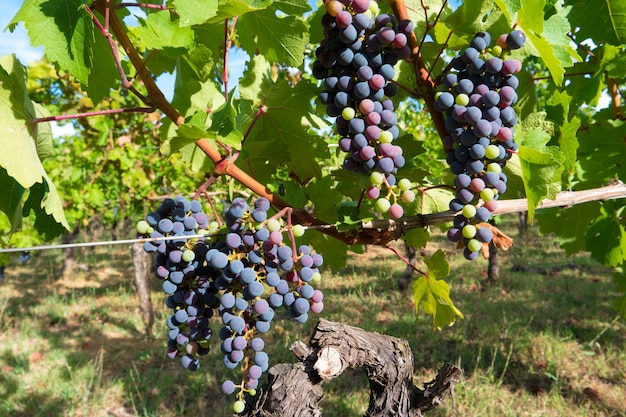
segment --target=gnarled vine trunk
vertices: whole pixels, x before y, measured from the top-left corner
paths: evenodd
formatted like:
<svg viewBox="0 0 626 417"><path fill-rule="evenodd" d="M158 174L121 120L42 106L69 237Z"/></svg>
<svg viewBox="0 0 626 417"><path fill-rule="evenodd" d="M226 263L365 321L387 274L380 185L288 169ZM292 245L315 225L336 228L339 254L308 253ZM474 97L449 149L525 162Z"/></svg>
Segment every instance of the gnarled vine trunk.
<svg viewBox="0 0 626 417"><path fill-rule="evenodd" d="M269 381L261 390L251 408L244 415L248 417L322 417L322 411L318 405L323 395L322 384L338 376L348 368L362 368L366 372L370 385L370 398L369 407L365 415L369 417L417 417L441 404L453 391L455 384L461 379L462 369L452 365L443 365L435 380L424 384L423 390L413 385L413 356L407 341L390 336L370 332L351 326L321 319L308 346L301 342L296 342L291 349L301 362L293 364L279 364L269 369Z"/></svg>

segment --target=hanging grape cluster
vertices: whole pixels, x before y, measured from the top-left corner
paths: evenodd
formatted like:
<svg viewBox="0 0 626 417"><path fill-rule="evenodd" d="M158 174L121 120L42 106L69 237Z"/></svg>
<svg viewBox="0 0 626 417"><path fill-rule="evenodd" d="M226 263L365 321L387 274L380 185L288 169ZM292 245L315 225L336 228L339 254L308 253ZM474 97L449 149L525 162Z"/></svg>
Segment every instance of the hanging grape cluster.
<svg viewBox="0 0 626 417"><path fill-rule="evenodd" d="M435 95L437 109L445 113L445 125L448 136L443 140L451 172L457 176L455 180L456 196L450 203L450 210L462 212L462 216L455 216L454 225L448 232L448 238L454 242L460 242L464 248L464 256L470 260L476 259L483 243L489 243L493 237L490 229L481 226L481 222L487 222L497 207L497 200L506 190L507 177L502 170L510 156L518 147L514 140L514 127L517 123L517 116L513 106L517 100L516 89L520 83L515 74L521 70L521 61L503 58L507 51L522 48L526 36L518 29L499 37L495 45L491 48L491 35L485 31L476 34L467 48L451 62L451 70L437 78L441 90Z"/></svg>
<svg viewBox="0 0 626 417"><path fill-rule="evenodd" d="M344 169L370 175L365 194L369 199L374 200L376 210L393 218L402 217L404 210L398 201L409 203L413 201L415 195L408 180L401 182L396 180L395 173L406 164L402 148L392 143L399 135L392 97L397 94L397 86L390 82L395 76L394 66L399 60L409 57L411 52L407 44L408 36L413 30L413 24L409 21L397 22L394 15L379 13L377 2L368 0L331 0L325 3L326 11L322 19L325 36L316 52L317 59L313 66L313 75L323 81L324 90L319 94L319 101L326 106L327 114L335 119L336 132L340 135L339 148L348 154L343 163Z"/></svg>
<svg viewBox="0 0 626 417"><path fill-rule="evenodd" d="M223 392L237 395L233 408L238 413L245 409L245 395L255 395L259 380L269 366L269 359L264 350L263 334L269 331L277 308L284 306L294 320L302 323L307 321L310 312L319 313L323 308L323 293L313 286L322 279L318 268L324 263L322 256L311 251L308 246L295 247L293 237L299 237L305 232L301 225L284 225L281 218L268 217L270 202L265 198L257 198L251 207L243 198L235 198L224 213L225 227L221 228L204 213L199 202L178 197L164 200L158 209L136 225L140 237L172 237L168 241L147 241L143 248L148 252L156 252L155 274L162 282L162 289L167 294L166 305L173 311L166 321L169 336L167 354L172 359L180 357L182 366L190 370L198 370L200 363L198 357L208 354L213 331L210 325L212 320L221 324L218 334L225 367L229 369L241 368L243 376L240 382L225 381L222 386ZM286 231L290 238L283 242Z"/></svg>

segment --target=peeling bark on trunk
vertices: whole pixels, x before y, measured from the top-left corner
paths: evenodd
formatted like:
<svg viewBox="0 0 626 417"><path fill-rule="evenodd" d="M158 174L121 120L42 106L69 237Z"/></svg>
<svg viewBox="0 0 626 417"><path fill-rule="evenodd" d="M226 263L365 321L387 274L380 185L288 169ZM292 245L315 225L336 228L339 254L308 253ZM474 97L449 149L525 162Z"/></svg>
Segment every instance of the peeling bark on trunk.
<svg viewBox="0 0 626 417"><path fill-rule="evenodd" d="M149 337L151 336L151 330L155 319L155 315L150 296L150 289L149 284L151 276L151 257L143 249L143 244L139 243L135 243L132 247L132 256L134 267L135 277L134 282L140 304L140 308L142 312L146 335Z"/></svg>
<svg viewBox="0 0 626 417"><path fill-rule="evenodd" d="M389 336L370 332L343 324L320 319L309 346L297 341L291 349L301 362L294 364L280 364L270 368L270 380L261 390L252 408L246 411L245 416L272 417L321 417L323 412L317 406L323 395L321 384L336 377L349 368L364 368L370 383L370 402L365 417L418 417L441 404L453 391L455 385L461 378L462 370L452 365L443 365L435 380L425 384L425 389L421 390L413 385L413 356L407 341Z"/></svg>

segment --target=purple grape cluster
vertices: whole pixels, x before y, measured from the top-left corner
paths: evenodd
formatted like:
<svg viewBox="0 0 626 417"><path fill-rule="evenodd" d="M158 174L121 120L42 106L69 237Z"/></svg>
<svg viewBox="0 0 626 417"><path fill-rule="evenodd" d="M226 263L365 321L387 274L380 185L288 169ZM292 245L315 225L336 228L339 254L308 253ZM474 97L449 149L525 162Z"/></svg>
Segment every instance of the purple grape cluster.
<svg viewBox="0 0 626 417"><path fill-rule="evenodd" d="M489 243L492 239L492 231L479 223L488 221L497 206L497 200L506 190L507 176L501 171L510 157L519 147L514 140L514 128L518 120L513 106L518 99L516 91L519 81L515 74L521 70L521 62L516 59L506 59L502 57L507 50L522 48L525 38L523 32L517 30L498 38L497 44L490 48L491 36L486 32L477 33L467 48L451 61L451 70L438 77L439 91L435 96L435 107L445 113L445 127L448 135L443 139L451 172L457 176L455 180L456 196L450 203L450 210L461 211L462 215L455 218L453 227L448 230L448 238L454 242L462 242L465 257L470 260L476 259L483 243Z"/></svg>
<svg viewBox="0 0 626 417"><path fill-rule="evenodd" d="M316 52L317 59L313 65L313 75L323 81L324 90L319 94L319 101L326 106L327 115L335 118L336 131L340 135L339 148L348 154L343 163L344 169L365 174L381 173L385 180L369 184L366 196L373 200L381 200L381 187L386 186L396 200L397 195L392 188L396 185L395 173L406 164L402 148L392 144L399 134L394 104L390 98L397 94L397 86L391 82L395 75L394 65L401 59L409 58L411 52L408 43L408 36L413 30L413 24L409 21L397 22L394 15L378 14L378 2L367 0L332 0L326 3L326 12L322 19L325 36ZM395 204L379 203L375 205L379 212L389 212L391 217L398 218L403 214L402 206Z"/></svg>
<svg viewBox="0 0 626 417"><path fill-rule="evenodd" d="M233 407L237 413L245 408L244 394L255 395L259 380L270 364L261 335L269 331L276 309L282 306L286 308L293 319L302 323L307 321L310 312L319 313L323 308L323 293L313 287L321 278L319 268L323 263L323 257L304 245L296 249L292 238L289 244L283 241L286 229L279 218L267 218L271 203L265 198L257 198L251 207L243 198L235 198L224 213L225 228L220 229L202 212L200 202L178 198L165 200L157 210L136 225L139 235L145 237L170 236L176 238L165 242L146 242L144 249L149 252L156 252L156 276L163 281L162 289L167 295L166 304L173 311L167 320L169 338L167 356L171 358L181 357L181 363L186 369L197 370L201 364L197 357L208 354L212 330L209 325L211 317L222 322L219 332L224 366L229 369L242 368L243 376L241 382L225 381L221 387L226 394L237 393L237 399ZM291 226L291 236L303 234L302 227Z"/></svg>

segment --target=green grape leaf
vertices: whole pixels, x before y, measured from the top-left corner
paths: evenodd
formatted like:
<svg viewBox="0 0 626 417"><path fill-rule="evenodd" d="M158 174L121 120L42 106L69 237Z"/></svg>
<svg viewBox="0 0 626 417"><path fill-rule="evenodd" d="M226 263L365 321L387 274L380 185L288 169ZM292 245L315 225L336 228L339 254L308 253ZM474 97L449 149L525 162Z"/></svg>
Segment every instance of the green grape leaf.
<svg viewBox="0 0 626 417"><path fill-rule="evenodd" d="M563 170L562 157L558 147L552 146L546 146L551 136L539 128L532 128L525 131L523 137L523 141L519 148L518 153L522 170L522 174L525 186L525 193L528 200L528 214L531 222L534 216L535 207L545 198L554 199L560 188L560 180Z"/></svg>
<svg viewBox="0 0 626 417"><path fill-rule="evenodd" d="M87 85L85 88L87 94L92 101L94 105L98 104L102 99L109 96L111 90L120 86L121 77L114 60L108 41L103 35L98 32L95 36L94 42L92 48L92 61L94 70L90 72ZM123 51L119 51L120 56L123 56Z"/></svg>
<svg viewBox="0 0 626 417"><path fill-rule="evenodd" d="M0 155L0 166L6 170L7 176L13 179L17 184L13 184L9 181L3 181L3 188L19 192L20 187L24 189L31 189L29 196L30 207L35 207L36 217L35 226L40 234L50 239L61 233L64 227L69 228L63 212L62 203L42 164L38 151L44 154L50 153L51 141L49 126L30 125L28 122L41 114L41 107L36 107L27 96L26 70L14 56L1 56L0 61L0 121L0 147L3 151ZM16 219L14 211L17 207L17 202L12 201L6 205L8 217L15 223ZM18 225L12 223L13 228ZM28 213L25 205L24 210Z"/></svg>
<svg viewBox="0 0 626 417"><path fill-rule="evenodd" d="M33 185L30 189L29 195L23 206L23 216L27 217L32 210L35 217L34 227L44 240L48 241L64 234L70 229L65 217L63 210L62 202L56 189L46 174L44 174L44 181Z"/></svg>
<svg viewBox="0 0 626 417"><path fill-rule="evenodd" d="M214 139L237 150L241 150L241 143L243 139L243 134L236 129L236 118L238 113L237 110L233 104L234 94L230 94L230 100L218 108L211 116L211 124L208 132L214 132L215 136Z"/></svg>
<svg viewBox="0 0 626 417"><path fill-rule="evenodd" d="M577 136L578 129L580 128L581 122L579 116L573 116L569 119L570 107L572 97L564 91L555 91L547 103L560 109L555 117L558 117L557 125L559 129L558 136L558 142L561 152L565 175L567 176L566 180L569 181L569 177L576 171L577 151L579 147Z"/></svg>
<svg viewBox="0 0 626 417"><path fill-rule="evenodd" d="M433 279L442 279L448 276L450 272L450 267L445 257L445 253L439 248L432 256L426 256L422 259L428 268L429 277Z"/></svg>
<svg viewBox="0 0 626 417"><path fill-rule="evenodd" d="M568 19L573 27L578 28L577 39L584 40L590 38L597 44L609 43L615 45L623 42L626 37L623 25L623 13L620 18L619 13L624 11L624 2L621 0L603 0L595 1L573 0L566 0L565 4L571 7L568 15ZM619 23L619 28L615 23Z"/></svg>
<svg viewBox="0 0 626 417"><path fill-rule="evenodd" d="M555 55L564 67L571 67L574 62L579 62L583 60L571 43L571 39L567 36L571 31L571 27L566 15L567 11L564 9L558 8L556 13L549 17L544 23L543 35L553 48Z"/></svg>
<svg viewBox="0 0 626 417"><path fill-rule="evenodd" d="M363 245L349 245L339 240L319 232L312 230L307 232L305 236L310 239L310 244L315 250L323 255L324 261L324 267L329 267L338 270L346 266L349 251L356 253L363 253Z"/></svg>
<svg viewBox="0 0 626 417"><path fill-rule="evenodd" d="M545 4L545 0L521 0L521 5L517 15L517 24L525 30L531 30L536 33L541 34L544 28L544 20L543 11Z"/></svg>
<svg viewBox="0 0 626 417"><path fill-rule="evenodd" d="M213 23L223 23L224 20L236 16L242 16L250 12L262 10L270 6L275 0L219 0L219 5L217 15L208 20Z"/></svg>
<svg viewBox="0 0 626 417"><path fill-rule="evenodd" d="M18 22L24 22L33 46L43 46L45 54L51 62L55 63L59 69L66 71L83 84L88 84L89 76L92 66L92 48L94 40L93 25L91 18L84 8L82 0L32 0L23 2L21 8L8 25L12 31Z"/></svg>
<svg viewBox="0 0 626 417"><path fill-rule="evenodd" d="M169 156L186 146L195 143L198 139L208 138L208 132L201 127L189 123L185 123L177 127L175 137L163 144L161 151L164 155Z"/></svg>
<svg viewBox="0 0 626 417"><path fill-rule="evenodd" d="M449 268L443 254L440 249L429 259L424 256L424 261L428 263L430 268L425 276L421 276L414 281L412 285L414 302L417 317L420 309L425 313L432 316L433 320L433 328L440 330L447 326L451 326L455 322L457 317L463 319L464 317L460 310L456 307L450 297L450 286L442 279L436 279Z"/></svg>
<svg viewBox="0 0 626 417"><path fill-rule="evenodd" d="M578 204L566 209L559 208L543 209L537 212L536 216L541 233L545 235L552 233L554 234L554 238L565 251L569 255L582 251L587 250L586 241L586 234L588 226L600 215L601 204L597 202L592 202L584 204Z"/></svg>
<svg viewBox="0 0 626 417"><path fill-rule="evenodd" d="M623 44L626 43L626 4L624 1L616 0L606 0L609 7L609 14L611 18L612 25L619 42Z"/></svg>
<svg viewBox="0 0 626 417"><path fill-rule="evenodd" d="M238 90L242 99L253 101L255 106L260 106L261 104L259 98L263 97L263 91L267 84L267 79L265 75L271 73L271 65L263 55L257 55L247 62L243 77L239 81Z"/></svg>
<svg viewBox="0 0 626 417"><path fill-rule="evenodd" d="M438 187L439 188L433 188L427 189L420 193L421 192L416 193L416 197L414 203L417 208L417 213L422 214L426 214L437 213L449 210L449 203L455 196L452 190L450 189Z"/></svg>
<svg viewBox="0 0 626 417"><path fill-rule="evenodd" d="M449 30L445 34L441 33L437 34L437 39L445 39L449 31L452 30L456 33L464 34L472 36L476 33L483 30L489 30L492 34L510 33L510 23L504 12L500 10L493 2L488 2L481 0L469 0L463 2L454 12L441 20ZM491 45L496 43L494 38ZM437 30L438 24L434 28Z"/></svg>
<svg viewBox="0 0 626 417"><path fill-rule="evenodd" d="M525 190L520 158L517 153L514 153L506 163L507 164L503 167L503 171L507 177L507 182L506 193L499 198L501 199L508 199L525 198Z"/></svg>
<svg viewBox="0 0 626 417"><path fill-rule="evenodd" d="M12 234L21 227L22 219L22 208L21 201L25 190L14 178L10 177L5 169L0 167L0 193L3 197L0 200L0 210L6 214L10 222L10 230Z"/></svg>
<svg viewBox="0 0 626 417"><path fill-rule="evenodd" d="M310 98L316 94L317 86L310 81L304 80L292 87L282 76L275 82L266 75L264 86L264 111L251 128L245 142L238 162L245 164L249 163L257 179L263 182L268 182L277 165L285 165L292 176L302 184L315 177L321 177L321 167L311 161L317 158L326 158L329 150L323 141L319 141L317 137L308 132L312 124L312 119L307 117L307 109L311 109L311 103Z"/></svg>
<svg viewBox="0 0 626 417"><path fill-rule="evenodd" d="M337 206L343 201L344 196L333 189L333 179L329 176L321 178L316 178L307 184L306 191L309 198L313 205L313 210L316 216L321 219L326 220L330 223L337 221Z"/></svg>
<svg viewBox="0 0 626 417"><path fill-rule="evenodd" d="M494 2L498 7L504 14L508 22L511 23L513 17L521 7L521 0L494 0Z"/></svg>
<svg viewBox="0 0 626 417"><path fill-rule="evenodd" d="M264 54L267 60L271 62L276 61L285 65L298 67L302 65L308 41L308 24L303 20L302 15L284 15L285 11L281 8L282 4L290 3L276 0L271 8L248 13L240 17L237 25L238 31L238 39L244 49L253 57L257 50ZM284 14L280 16L276 16L279 11Z"/></svg>
<svg viewBox="0 0 626 417"><path fill-rule="evenodd" d="M193 1L183 0L174 0L173 4L179 16L179 25L183 27L201 24L205 22L217 14L218 4L218 0L197 0Z"/></svg>
<svg viewBox="0 0 626 417"><path fill-rule="evenodd" d="M194 31L189 27L180 27L177 21L172 21L170 11L158 11L160 12L151 13L144 19L139 20L144 23L136 28L137 34L144 43L146 48L157 50L166 48L181 49L187 50L192 48L194 43Z"/></svg>
<svg viewBox="0 0 626 417"><path fill-rule="evenodd" d="M578 177L585 183L594 186L604 184L615 177L626 178L626 146L623 133L626 127L626 123L620 119L613 120L606 117L612 117L612 111L608 109L598 114L597 122L580 130L578 134L580 143L578 165Z"/></svg>
<svg viewBox="0 0 626 417"><path fill-rule="evenodd" d="M421 248L425 247L430 240L430 234L428 228L416 228L409 231L402 236L403 239L407 244L416 248Z"/></svg>
<svg viewBox="0 0 626 417"><path fill-rule="evenodd" d="M291 207L296 208L300 208L305 207L309 200L303 187L293 182L286 182L282 185L284 186L284 190L281 194L281 198L288 203Z"/></svg>
<svg viewBox="0 0 626 417"><path fill-rule="evenodd" d="M527 28L523 28L526 35L526 47L532 55L540 57L546 65L555 83L560 86L563 82L565 71L564 66L557 56L554 49L546 39L540 35L533 32Z"/></svg>
<svg viewBox="0 0 626 417"><path fill-rule="evenodd" d="M340 232L344 232L349 230L353 230L360 229L364 220L361 217L361 212L357 203L357 202L352 201L341 202L337 207L337 215L338 219L337 224L337 230Z"/></svg>
<svg viewBox="0 0 626 417"><path fill-rule="evenodd" d="M605 205L602 210L602 215L597 218L589 227L586 234L587 240L587 245L593 258L605 265L615 267L626 262L626 231L616 216L616 212L612 210L607 210Z"/></svg>

